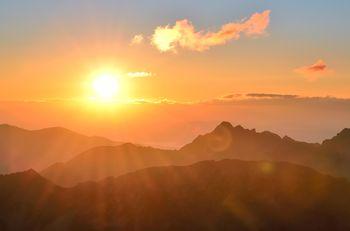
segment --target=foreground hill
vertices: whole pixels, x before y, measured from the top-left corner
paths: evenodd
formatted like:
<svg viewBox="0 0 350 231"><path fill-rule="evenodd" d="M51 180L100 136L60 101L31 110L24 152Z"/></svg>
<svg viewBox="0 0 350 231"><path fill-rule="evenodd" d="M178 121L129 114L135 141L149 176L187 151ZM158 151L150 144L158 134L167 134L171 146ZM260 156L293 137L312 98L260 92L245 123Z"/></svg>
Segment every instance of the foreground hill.
<svg viewBox="0 0 350 231"><path fill-rule="evenodd" d="M67 162L55 164L41 172L42 175L56 183L63 186L72 186L77 183L89 180L95 180L102 179L109 176L118 176L125 173L134 171L142 168L154 166L180 165L189 164L205 160L235 159L250 160L287 161L311 167L323 172L338 176L350 177L350 129L345 129L333 138L325 141L321 144L314 144L296 141L288 137L282 137L270 132L261 132L261 133L238 126L234 127L229 122L224 122L219 125L211 132L207 134L198 136L193 142L176 151L171 151L138 146L130 144L123 145L118 147L102 147L94 148L78 155Z"/></svg>
<svg viewBox="0 0 350 231"><path fill-rule="evenodd" d="M58 161L65 161L71 158L78 153L96 146L105 145L113 145L115 143L108 139L97 137L90 137L79 134L63 128L56 127L37 130L27 130L4 124L0 125L0 173L5 173L24 170L32 168L40 170Z"/></svg>
<svg viewBox="0 0 350 231"><path fill-rule="evenodd" d="M311 169L287 163L267 162L249 162L234 160L200 162L191 166L173 167L155 167L94 183L84 183L73 188L65 189L53 186L31 171L13 175L0 177L0 187L8 189L0 194L0 230L150 230L267 230L306 230L311 231L350 230L350 184L345 180L321 174ZM27 190L34 193L26 194Z"/></svg>
<svg viewBox="0 0 350 231"><path fill-rule="evenodd" d="M46 224L50 223L67 213L67 207L64 207L60 198L65 190L53 184L39 175L33 170L27 170L29 171L2 176L0 176L0 205L0 231L11 230L41 230Z"/></svg>

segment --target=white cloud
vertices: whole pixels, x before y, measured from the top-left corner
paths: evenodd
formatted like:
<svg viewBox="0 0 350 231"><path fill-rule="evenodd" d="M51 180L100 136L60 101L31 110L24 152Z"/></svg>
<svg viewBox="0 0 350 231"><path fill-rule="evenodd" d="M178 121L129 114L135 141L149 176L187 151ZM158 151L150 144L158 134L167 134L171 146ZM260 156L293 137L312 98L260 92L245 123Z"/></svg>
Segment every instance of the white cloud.
<svg viewBox="0 0 350 231"><path fill-rule="evenodd" d="M128 77L133 78L142 78L154 76L154 74L150 72L140 71L138 72L128 72L127 75Z"/></svg>
<svg viewBox="0 0 350 231"><path fill-rule="evenodd" d="M178 21L172 27L168 25L164 26L158 26L152 35L151 42L156 48L162 52L172 51L175 52L178 47L196 51L203 51L208 49L211 47L225 44L231 40L236 40L240 38L242 34L243 34L249 37L263 35L270 22L270 10L267 10L261 13L254 13L249 19L238 22L234 22L223 25L219 31L215 32L210 32L196 31L195 28L190 21L186 19Z"/></svg>

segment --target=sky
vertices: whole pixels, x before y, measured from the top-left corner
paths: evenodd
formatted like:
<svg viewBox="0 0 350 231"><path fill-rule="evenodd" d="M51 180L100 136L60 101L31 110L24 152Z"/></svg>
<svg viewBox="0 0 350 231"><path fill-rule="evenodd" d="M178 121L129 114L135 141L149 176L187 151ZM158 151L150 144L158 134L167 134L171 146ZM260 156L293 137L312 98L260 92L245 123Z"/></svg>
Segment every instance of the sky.
<svg viewBox="0 0 350 231"><path fill-rule="evenodd" d="M133 1L92 0L0 1L0 122L32 128L59 125L91 134L105 135L116 139L131 140L175 146L188 141L198 132L205 132L221 120L229 120L235 124L243 124L250 128L269 129L281 134L290 134L296 138L318 142L348 125L350 86L350 45L350 31L348 29L350 2L345 0L293 0L252 0L190 1L186 0L170 1L143 0ZM94 79L102 72L116 73L118 77L118 94L114 103L85 103L94 96ZM68 117L77 110L87 118L84 123ZM181 137L181 128L188 126L188 136ZM136 129L129 130L119 124L134 124ZM53 112L61 113L64 118L56 119ZM289 117L291 110L296 114L296 121ZM91 113L97 113L100 119L91 119ZM146 128L144 133L137 132L140 126ZM178 115L183 119L171 117L170 112ZM259 114L250 119L251 112ZM290 99L284 95L296 95ZM267 102L275 108L265 106ZM153 134L154 126L159 130ZM317 120L311 116L321 116Z"/></svg>

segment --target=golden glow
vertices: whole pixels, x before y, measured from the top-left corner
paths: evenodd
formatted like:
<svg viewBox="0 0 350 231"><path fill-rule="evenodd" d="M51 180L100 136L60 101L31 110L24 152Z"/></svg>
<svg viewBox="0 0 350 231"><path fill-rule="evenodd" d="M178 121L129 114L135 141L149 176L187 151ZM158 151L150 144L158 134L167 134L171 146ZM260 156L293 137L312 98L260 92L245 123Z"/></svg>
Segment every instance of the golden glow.
<svg viewBox="0 0 350 231"><path fill-rule="evenodd" d="M159 27L156 29L154 34L152 38L152 43L162 52L172 50L174 51L175 46L174 42L176 42L179 38L180 40L181 35L179 31L171 28L167 26L165 27Z"/></svg>
<svg viewBox="0 0 350 231"><path fill-rule="evenodd" d="M101 73L103 74L98 74L95 78L92 83L92 87L96 98L100 99L98 100L109 101L115 99L120 89L119 77L115 74L111 73Z"/></svg>

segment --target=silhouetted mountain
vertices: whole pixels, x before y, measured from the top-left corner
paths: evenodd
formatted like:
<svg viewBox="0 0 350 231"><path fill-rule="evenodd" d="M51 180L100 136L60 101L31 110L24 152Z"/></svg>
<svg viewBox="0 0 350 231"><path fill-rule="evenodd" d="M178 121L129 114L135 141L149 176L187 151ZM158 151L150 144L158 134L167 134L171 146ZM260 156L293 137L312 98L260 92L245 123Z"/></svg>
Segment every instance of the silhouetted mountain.
<svg viewBox="0 0 350 231"><path fill-rule="evenodd" d="M276 134L266 131L259 133L254 130L245 129L241 126L233 127L229 122L223 122L210 133L198 136L193 142L180 149L180 152L190 153L190 154L195 156L195 159L204 156L209 159L215 159L234 158L246 160L267 160L288 161L305 164L312 164L314 156L313 154L320 145L316 144L311 144L303 142L299 142L287 137L282 138Z"/></svg>
<svg viewBox="0 0 350 231"><path fill-rule="evenodd" d="M222 122L214 131L203 136L199 136L191 143L183 147L180 151L187 153L191 153L195 155L194 159L200 158L204 155L206 159L216 159L235 158L245 160L258 160L281 161L286 161L308 166L324 172L339 176L343 176L350 177L350 129L345 129L335 137L320 144L314 144L296 141L287 136L282 138L276 134L267 131L258 133L254 130L245 129L240 126L233 127L229 122Z"/></svg>
<svg viewBox="0 0 350 231"><path fill-rule="evenodd" d="M88 180L95 180L110 176L115 176L147 167L153 166L178 165L189 164L204 160L236 159L249 160L286 161L308 166L332 175L350 177L350 154L346 151L350 149L350 139L346 129L331 140L326 141L322 144L313 144L296 141L289 137L281 137L273 133L267 131L263 132L257 132L254 130L245 129L241 126L233 126L227 122L223 122L211 132L207 134L198 136L193 142L176 151L170 151L145 147L136 146L131 144L123 145L119 147L99 147L85 152L65 163L56 164L42 171L41 174L59 185L70 186Z"/></svg>
<svg viewBox="0 0 350 231"><path fill-rule="evenodd" d="M44 228L55 221L58 221L62 215L66 214L68 209L63 206L61 199L65 190L53 184L39 175L33 170L29 170L24 172L1 176L0 179L0 230L45 230Z"/></svg>
<svg viewBox="0 0 350 231"><path fill-rule="evenodd" d="M326 149L332 150L332 151L346 155L349 155L350 157L350 129L346 128L347 129L344 129L334 137L331 139L325 140L322 144L322 146Z"/></svg>
<svg viewBox="0 0 350 231"><path fill-rule="evenodd" d="M78 155L67 162L63 163L57 163L44 170L40 174L60 185L67 186L72 186L77 183L92 180L99 180L111 176L116 176L147 167L167 165L177 163L176 158L178 158L175 151L157 149L149 147L144 147L128 143L118 146L102 146L93 148Z"/></svg>
<svg viewBox="0 0 350 231"><path fill-rule="evenodd" d="M49 128L38 130L27 130L4 124L0 126L0 173L6 173L25 170L26 169L33 168L39 170L45 168L51 164L58 161L65 161L71 158L75 155L81 152L96 146L105 145L110 145L117 144L112 141L104 138L96 137L90 137L82 135L60 127Z"/></svg>
<svg viewBox="0 0 350 231"><path fill-rule="evenodd" d="M344 129L334 137L330 139L324 141L319 151L319 155L323 162L327 166L325 167L332 170L329 173L336 175L344 176L350 178L350 129Z"/></svg>
<svg viewBox="0 0 350 231"><path fill-rule="evenodd" d="M280 230L305 230L309 231L350 230L350 185L348 181L321 174L312 169L282 162L250 162L235 160L223 160L221 161L205 161L189 166L154 167L142 170L115 178L109 178L97 183L84 183L69 189L61 189L57 187L48 194L46 192L47 183L28 184L28 178L42 183L42 178L30 172L14 176L0 177L1 188L8 188L8 194L0 197L0 204L6 207L0 206L0 224L1 230L156 230L259 230L263 231ZM9 209L13 205L17 208L31 208L33 213L21 212L28 210ZM43 200L39 195L50 195L50 200ZM26 195L27 190L36 192L34 196ZM17 186L26 185L26 189ZM13 184L17 187L6 187Z"/></svg>

